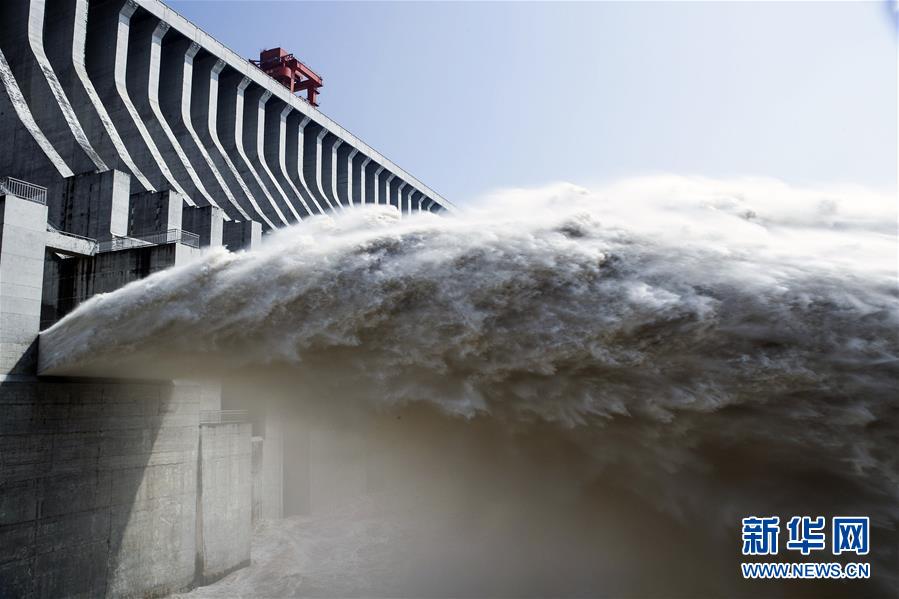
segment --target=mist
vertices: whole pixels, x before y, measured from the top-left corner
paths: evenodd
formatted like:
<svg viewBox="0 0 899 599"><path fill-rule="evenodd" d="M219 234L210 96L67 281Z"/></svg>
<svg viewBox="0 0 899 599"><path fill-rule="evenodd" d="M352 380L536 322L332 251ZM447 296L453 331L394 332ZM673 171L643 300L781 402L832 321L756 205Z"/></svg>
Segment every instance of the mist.
<svg viewBox="0 0 899 599"><path fill-rule="evenodd" d="M450 215L402 215L387 206L359 207L331 217L317 217L272 233L252 252L209 251L198 259L89 300L41 335L41 369L47 375L217 379L248 403L258 402L284 421L305 466L306 504L283 528L260 531L252 566L197 594L375 596L631 596L888 594L898 585L899 411L895 397L899 375L896 209L891 197L863 188L805 189L765 179L718 180L662 176L626 180L590 189L567 184L498 192ZM739 578L740 518L755 514L803 515L868 514L872 521L872 580L863 582L750 583Z"/></svg>

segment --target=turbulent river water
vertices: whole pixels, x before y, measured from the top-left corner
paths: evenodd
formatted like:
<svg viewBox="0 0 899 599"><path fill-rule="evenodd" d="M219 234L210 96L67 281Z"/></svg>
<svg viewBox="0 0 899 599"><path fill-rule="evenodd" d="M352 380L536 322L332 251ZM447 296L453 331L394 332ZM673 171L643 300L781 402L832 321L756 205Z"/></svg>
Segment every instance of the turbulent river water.
<svg viewBox="0 0 899 599"><path fill-rule="evenodd" d="M360 431L372 455L383 456L393 480L316 517L298 517L261 527L254 543L254 565L196 594L253 595L507 596L890 595L899 585L899 400L896 208L892 198L861 188L801 189L770 180L711 180L671 176L632 179L590 190L568 185L500 192L452 215L402 217L388 207L358 208L275 232L254 252L209 251L202 258L90 300L41 336L42 356L58 374L132 374L173 377L214 376L249 381L297 404L305 417ZM757 515L870 515L872 522L871 581L750 583L739 577L741 517Z"/></svg>

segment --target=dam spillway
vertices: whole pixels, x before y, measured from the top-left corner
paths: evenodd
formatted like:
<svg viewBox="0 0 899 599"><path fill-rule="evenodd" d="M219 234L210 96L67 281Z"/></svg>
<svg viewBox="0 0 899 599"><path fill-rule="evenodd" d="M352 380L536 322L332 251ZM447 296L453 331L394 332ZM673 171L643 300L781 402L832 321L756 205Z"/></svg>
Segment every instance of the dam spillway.
<svg viewBox="0 0 899 599"><path fill-rule="evenodd" d="M249 391L228 391L210 383L53 378L38 376L39 334L88 298L195 258L208 248L254 249L265 232L315 216L372 204L393 206L401 215L454 210L446 199L192 23L157 0L18 0L0 3L0 245L0 549L0 597L155 596L206 583L248 563L253 522L284 516L283 495L311 497L308 479L284 489L284 429ZM322 458L308 469L325 468L329 458L319 447Z"/></svg>
<svg viewBox="0 0 899 599"><path fill-rule="evenodd" d="M4 2L0 48L0 72L3 84L2 131L6 145L17 150L0 154L0 173L49 188L51 200L63 194L73 176L117 170L128 175L130 193L173 191L179 193L187 206L219 209L224 222L258 222L265 228L282 226L331 209L341 210L357 204L392 204L405 213L452 208L448 201L260 70L158 1L90 0ZM51 218L67 219L67 208L51 201Z"/></svg>

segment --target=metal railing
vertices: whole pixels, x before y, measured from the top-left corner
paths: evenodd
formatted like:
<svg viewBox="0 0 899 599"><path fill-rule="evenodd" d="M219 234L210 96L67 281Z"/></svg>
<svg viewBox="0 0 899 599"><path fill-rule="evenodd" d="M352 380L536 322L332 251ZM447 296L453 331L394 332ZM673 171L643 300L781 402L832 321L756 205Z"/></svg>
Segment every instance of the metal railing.
<svg viewBox="0 0 899 599"><path fill-rule="evenodd" d="M61 229L48 221L47 226L47 231L57 233L96 244L97 240L93 238L69 232Z"/></svg>
<svg viewBox="0 0 899 599"><path fill-rule="evenodd" d="M191 232L182 230L181 233L181 238L180 242L185 245L195 248L200 248L200 240L199 235Z"/></svg>
<svg viewBox="0 0 899 599"><path fill-rule="evenodd" d="M248 422L248 410L201 410L199 413L199 424L218 424L241 423Z"/></svg>
<svg viewBox="0 0 899 599"><path fill-rule="evenodd" d="M138 235L126 237L115 237L109 240L99 242L97 251L100 253L114 251L143 247L176 243L181 243L190 247L199 248L199 237L197 234L179 229L171 229L162 232Z"/></svg>
<svg viewBox="0 0 899 599"><path fill-rule="evenodd" d="M0 177L0 192L16 196L20 198L44 205L47 203L47 188L11 177Z"/></svg>

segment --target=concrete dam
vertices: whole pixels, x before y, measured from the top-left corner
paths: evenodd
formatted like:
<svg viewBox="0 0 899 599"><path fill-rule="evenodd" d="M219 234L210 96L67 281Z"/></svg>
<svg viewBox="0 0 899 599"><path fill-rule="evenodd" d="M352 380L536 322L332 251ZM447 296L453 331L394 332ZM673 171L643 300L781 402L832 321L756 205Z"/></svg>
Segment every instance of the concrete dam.
<svg viewBox="0 0 899 599"><path fill-rule="evenodd" d="M157 0L12 0L0 5L0 292L0 597L157 596L207 583L251 562L250 539L254 522L283 517L285 494L301 509L313 509L317 497L312 475L329 467L328 447L354 441L305 437L293 442L306 462L290 485L285 485L285 436L283 426L249 390L226 389L215 383L40 377L38 334L91 297L195 258L210 247L249 251L260 244L263 233L307 218L369 204L392 205L403 215L454 210L451 203L277 81Z"/></svg>

